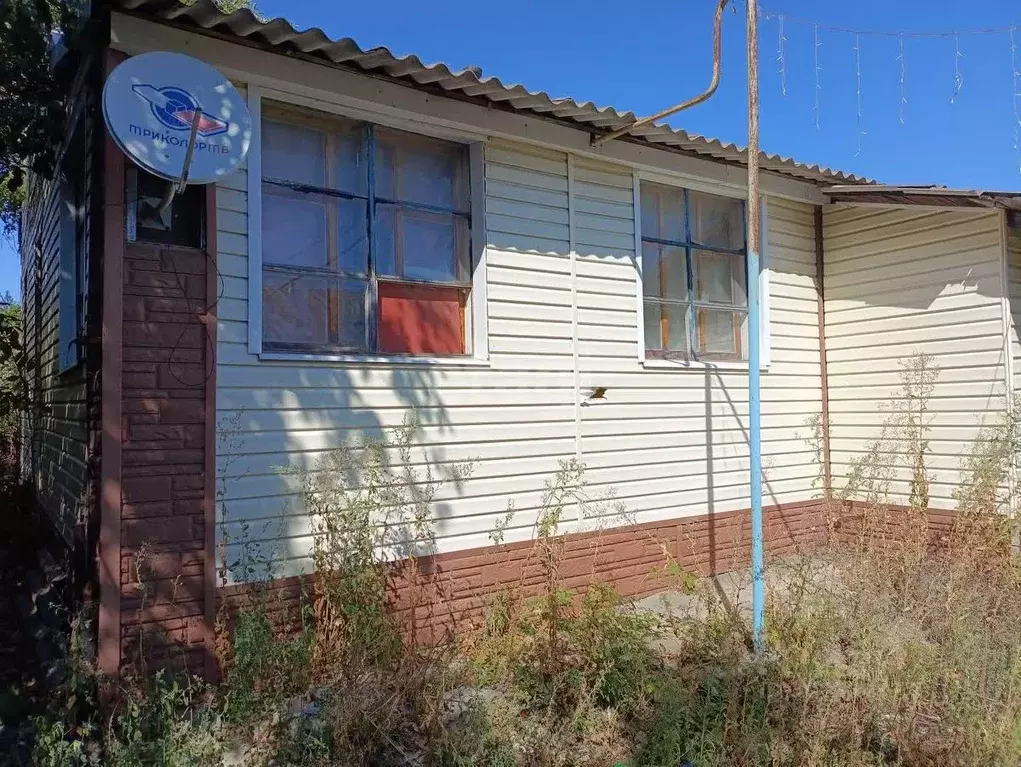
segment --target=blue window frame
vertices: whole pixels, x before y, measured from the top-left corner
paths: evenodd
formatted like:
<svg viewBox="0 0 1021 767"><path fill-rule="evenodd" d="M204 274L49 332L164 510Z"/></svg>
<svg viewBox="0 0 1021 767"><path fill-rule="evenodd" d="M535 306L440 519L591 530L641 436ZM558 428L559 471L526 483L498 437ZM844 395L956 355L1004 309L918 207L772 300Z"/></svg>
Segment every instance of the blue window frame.
<svg viewBox="0 0 1021 767"><path fill-rule="evenodd" d="M711 360L746 360L748 324L747 279L747 257L744 201L680 188L641 182L640 195L644 330L646 355L656 357Z"/></svg>

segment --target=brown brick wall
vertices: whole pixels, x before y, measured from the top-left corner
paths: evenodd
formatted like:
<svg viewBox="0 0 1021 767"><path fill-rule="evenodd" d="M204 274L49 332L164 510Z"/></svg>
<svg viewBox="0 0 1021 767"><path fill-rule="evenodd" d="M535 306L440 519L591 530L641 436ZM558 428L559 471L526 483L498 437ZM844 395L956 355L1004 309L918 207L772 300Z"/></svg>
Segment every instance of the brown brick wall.
<svg viewBox="0 0 1021 767"><path fill-rule="evenodd" d="M664 565L667 552L686 570L702 574L716 573L750 565L750 512L744 510L564 536L560 575L563 587L580 590L595 582L610 582L625 596L644 596L671 588L672 582L653 572ZM455 552L419 560L423 574L416 599L415 626L424 637L436 641L463 630L482 618L486 602L506 588L519 587L522 597L540 593L542 573L531 541ZM829 530L823 502L815 501L764 508L764 533L767 558L812 552L826 542ZM297 577L277 580L269 598L273 609L279 611L282 620L294 615L302 589ZM247 591L243 585L221 589L220 596L235 606L244 602ZM407 609L411 599L407 582L397 588L396 609Z"/></svg>
<svg viewBox="0 0 1021 767"><path fill-rule="evenodd" d="M208 372L214 364L206 322L208 272L215 272L205 251L127 242L124 253L122 315L122 461L120 534L121 632L121 661L135 660L140 646L149 662L183 664L200 673L206 661L206 554L207 484L214 480L207 476Z"/></svg>

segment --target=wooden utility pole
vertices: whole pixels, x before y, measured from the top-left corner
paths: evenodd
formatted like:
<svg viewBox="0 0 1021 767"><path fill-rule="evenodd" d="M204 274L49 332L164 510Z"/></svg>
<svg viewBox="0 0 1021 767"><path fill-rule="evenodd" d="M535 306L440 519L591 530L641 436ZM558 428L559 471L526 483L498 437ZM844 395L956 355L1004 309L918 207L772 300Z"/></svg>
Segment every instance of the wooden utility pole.
<svg viewBox="0 0 1021 767"><path fill-rule="evenodd" d="M764 651L764 604L765 596L763 546L761 441L760 362L761 320L760 287L761 223L761 205L759 197L759 114L758 79L757 0L747 0L748 144L747 151L748 175L747 217L749 338L749 427L751 526L752 532L753 620L753 641L756 652Z"/></svg>

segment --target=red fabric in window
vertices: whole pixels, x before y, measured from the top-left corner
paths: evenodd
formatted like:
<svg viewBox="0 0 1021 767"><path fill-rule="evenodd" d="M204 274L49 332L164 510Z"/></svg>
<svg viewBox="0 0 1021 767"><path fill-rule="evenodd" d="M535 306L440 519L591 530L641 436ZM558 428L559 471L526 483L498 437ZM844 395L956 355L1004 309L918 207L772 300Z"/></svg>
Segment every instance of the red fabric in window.
<svg viewBox="0 0 1021 767"><path fill-rule="evenodd" d="M379 351L386 353L453 355L465 353L463 324L464 320L464 291L458 288L379 282L378 289Z"/></svg>

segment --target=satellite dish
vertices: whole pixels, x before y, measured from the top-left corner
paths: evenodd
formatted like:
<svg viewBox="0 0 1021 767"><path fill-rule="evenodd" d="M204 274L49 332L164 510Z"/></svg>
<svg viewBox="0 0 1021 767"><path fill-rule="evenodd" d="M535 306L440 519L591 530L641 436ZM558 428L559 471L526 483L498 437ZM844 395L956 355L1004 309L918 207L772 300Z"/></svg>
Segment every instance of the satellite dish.
<svg viewBox="0 0 1021 767"><path fill-rule="evenodd" d="M215 182L235 171L247 155L252 133L251 117L245 102L231 83L213 67L186 55L166 52L151 52L128 58L114 69L108 77L103 90L104 119L115 142L132 160L151 173L176 183L182 191L185 184L206 184Z"/></svg>

